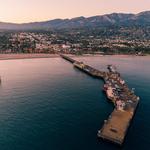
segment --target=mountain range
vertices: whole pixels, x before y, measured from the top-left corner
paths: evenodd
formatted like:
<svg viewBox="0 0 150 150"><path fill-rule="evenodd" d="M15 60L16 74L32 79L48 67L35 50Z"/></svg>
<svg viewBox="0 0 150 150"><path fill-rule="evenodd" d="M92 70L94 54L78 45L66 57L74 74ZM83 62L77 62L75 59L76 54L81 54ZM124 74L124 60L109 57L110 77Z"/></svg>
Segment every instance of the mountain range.
<svg viewBox="0 0 150 150"><path fill-rule="evenodd" d="M99 27L120 26L150 26L150 11L145 11L137 14L133 14L115 13L97 16L90 17L86 18L84 17L80 17L69 19L58 19L40 22L25 23L21 24L13 23L0 22L0 29L5 30L32 30L45 29L43 30L53 29L78 28L90 27L94 28Z"/></svg>

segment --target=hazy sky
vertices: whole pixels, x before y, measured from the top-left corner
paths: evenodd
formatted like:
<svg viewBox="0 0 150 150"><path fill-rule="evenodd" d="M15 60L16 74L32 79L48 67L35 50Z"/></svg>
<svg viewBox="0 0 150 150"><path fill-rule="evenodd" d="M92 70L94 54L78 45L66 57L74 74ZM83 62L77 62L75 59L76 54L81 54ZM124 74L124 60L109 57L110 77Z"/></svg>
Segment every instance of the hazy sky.
<svg viewBox="0 0 150 150"><path fill-rule="evenodd" d="M15 22L19 23L26 22L41 21L53 19L58 18L70 18L80 16L86 16L86 17L90 16L99 15L107 13L118 12L126 12L135 13L147 10L150 10L150 0L0 0L0 21L11 22Z"/></svg>

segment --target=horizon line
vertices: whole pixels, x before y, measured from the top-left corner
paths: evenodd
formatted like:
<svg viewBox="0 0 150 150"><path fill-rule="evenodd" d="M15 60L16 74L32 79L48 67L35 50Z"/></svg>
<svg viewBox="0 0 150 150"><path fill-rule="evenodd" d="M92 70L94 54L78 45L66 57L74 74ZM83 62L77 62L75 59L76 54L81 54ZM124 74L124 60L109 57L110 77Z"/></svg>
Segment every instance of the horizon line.
<svg viewBox="0 0 150 150"><path fill-rule="evenodd" d="M69 20L82 17L87 18L89 18L95 16L104 16L105 15L116 14L114 13L119 14L131 14L135 15L143 12L150 12L150 10L143 10L145 11L136 12L132 13L134 12L113 12L100 14L88 16L83 16L85 15L81 16L83 15L79 16L73 17L68 18L70 17L66 18L68 17L64 18L55 18L42 20L40 21L41 20L37 21L21 22L17 22L5 21L1 21L0 19L0 23L16 24L20 25L23 24L36 23L45 22L59 19L62 20L67 20L68 19Z"/></svg>

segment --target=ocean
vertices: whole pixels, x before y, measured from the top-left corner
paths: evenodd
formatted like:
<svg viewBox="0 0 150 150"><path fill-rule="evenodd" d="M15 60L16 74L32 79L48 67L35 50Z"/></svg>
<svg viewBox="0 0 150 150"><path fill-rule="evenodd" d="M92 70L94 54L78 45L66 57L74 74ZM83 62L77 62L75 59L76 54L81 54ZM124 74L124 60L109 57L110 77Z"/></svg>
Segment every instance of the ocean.
<svg viewBox="0 0 150 150"><path fill-rule="evenodd" d="M25 59L15 60L0 60L0 74L2 81L0 88L0 149L3 150L101 150L119 150L117 149L127 150L134 149L139 150L148 149L150 145L150 63L150 57L134 57L103 56L89 57L78 57L74 59L80 60L98 69L105 70L108 64L114 64L128 84L130 88L135 88L135 92L141 99L137 110L128 132L124 145L121 148L113 144L101 140L97 138L97 132L102 126L104 122L112 111L114 107L113 104L108 101L102 90L103 86L103 81L98 79L93 78L76 69L68 62L60 58Z"/></svg>

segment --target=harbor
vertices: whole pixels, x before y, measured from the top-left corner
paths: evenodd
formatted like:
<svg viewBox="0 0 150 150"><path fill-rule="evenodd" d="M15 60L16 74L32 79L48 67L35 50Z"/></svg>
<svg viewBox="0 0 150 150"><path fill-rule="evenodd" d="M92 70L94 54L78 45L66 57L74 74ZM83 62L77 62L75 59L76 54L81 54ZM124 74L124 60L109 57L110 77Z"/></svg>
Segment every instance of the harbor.
<svg viewBox="0 0 150 150"><path fill-rule="evenodd" d="M74 67L75 67L84 72L90 75L90 76L98 78L103 79L104 83L104 85L103 89L109 101L110 100L114 105L114 109L112 113L109 116L107 120L104 120L104 124L100 130L98 130L97 137L109 141L116 144L121 145L123 144L129 127L134 115L138 104L140 99L139 97L135 95L134 90L129 88L126 83L122 78L119 72L118 73L116 67L112 65L108 65L107 67L108 71L100 71L90 66L85 64L82 62L77 61L67 56L63 55L61 55L62 58L72 63L73 63Z"/></svg>

